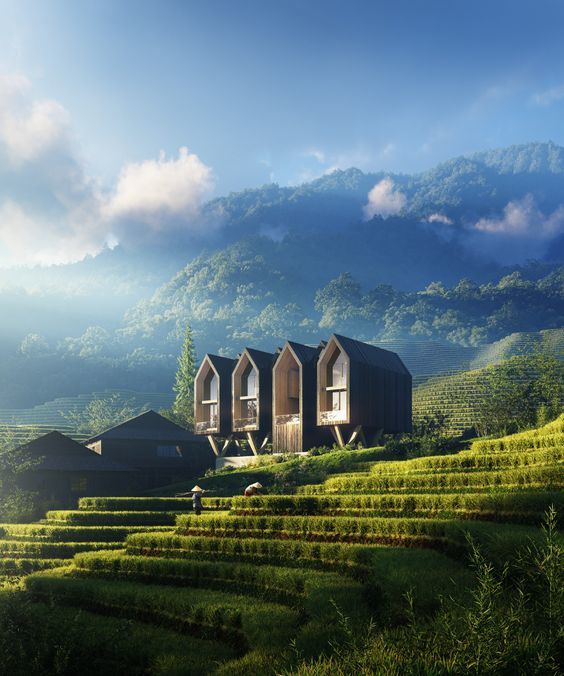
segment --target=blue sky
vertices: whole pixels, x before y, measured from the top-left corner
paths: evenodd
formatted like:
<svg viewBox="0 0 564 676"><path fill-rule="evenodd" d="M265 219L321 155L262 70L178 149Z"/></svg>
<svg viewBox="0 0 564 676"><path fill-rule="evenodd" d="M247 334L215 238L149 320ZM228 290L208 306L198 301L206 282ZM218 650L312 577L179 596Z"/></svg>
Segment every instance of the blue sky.
<svg viewBox="0 0 564 676"><path fill-rule="evenodd" d="M69 202L79 191L116 190L118 197L104 212L132 218L141 213L130 197L138 172L116 189L123 168L143 167L144 178L178 157L179 149L186 146L198 159L183 169L199 174L194 200L271 182L295 184L336 168L357 166L364 170L419 171L458 154L533 140L551 140L564 145L564 3L559 1L447 0L341 1L151 0L0 0L0 75L9 78L3 93L7 115L24 108L31 122L10 137L12 169L33 154L33 176L37 176L37 157L28 146L49 136L50 156L43 156L43 167L64 155L64 170L82 174ZM61 208L43 180L42 209ZM31 222L39 206L35 204L16 214L22 223ZM21 188L9 204L12 218ZM39 121L32 116L37 104L42 109ZM4 125L11 134L15 123Z"/></svg>
<svg viewBox="0 0 564 676"><path fill-rule="evenodd" d="M287 184L334 166L359 165L364 169L419 170L454 155L503 144L550 139L564 144L564 4L560 2L447 1L376 2L202 0L198 2L104 0L52 1L0 1L3 19L0 31L0 61L3 72L20 72L31 80L35 96L58 100L69 112L85 158L97 173L112 181L124 162L156 157L160 150L172 155L185 145L214 170L218 193L275 180ZM534 98L555 89L553 101Z"/></svg>

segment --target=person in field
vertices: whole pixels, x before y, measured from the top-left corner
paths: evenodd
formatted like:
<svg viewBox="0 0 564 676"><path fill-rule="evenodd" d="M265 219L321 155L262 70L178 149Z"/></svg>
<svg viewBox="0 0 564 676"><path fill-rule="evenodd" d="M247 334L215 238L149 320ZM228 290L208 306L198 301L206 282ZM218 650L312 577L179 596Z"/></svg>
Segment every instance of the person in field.
<svg viewBox="0 0 564 676"><path fill-rule="evenodd" d="M197 485L191 490L192 495L193 511L196 515L200 515L203 509L202 501L202 497L204 490Z"/></svg>
<svg viewBox="0 0 564 676"><path fill-rule="evenodd" d="M260 491L263 487L259 482L255 482L247 487L244 492L244 496L247 497L251 497L257 495L261 495Z"/></svg>

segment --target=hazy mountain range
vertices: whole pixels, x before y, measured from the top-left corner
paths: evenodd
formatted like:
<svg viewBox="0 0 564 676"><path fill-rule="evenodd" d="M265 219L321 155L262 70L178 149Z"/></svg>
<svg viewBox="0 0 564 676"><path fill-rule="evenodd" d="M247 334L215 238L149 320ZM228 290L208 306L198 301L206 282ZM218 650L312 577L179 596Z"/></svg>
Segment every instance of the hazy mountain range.
<svg viewBox="0 0 564 676"><path fill-rule="evenodd" d="M558 326L561 321L562 276L550 277L564 260L564 149L551 143L532 143L453 159L419 175L364 173L356 168L334 172L297 187L268 185L215 199L205 205L198 217L203 226L134 247L117 247L75 264L39 268L0 270L0 303L5 319L0 330L0 351L15 365L20 358L19 346L27 333L39 334L42 355L64 352L66 358L87 359L106 357L119 361L137 350L138 362L174 357L182 327L187 321L197 326L197 349L230 349L239 341L253 340L265 347L287 336L277 334L293 329L294 337L305 339L331 327L332 296L345 298L351 332L367 338L414 335L431 337L466 345L499 339L504 330L538 330ZM467 291L433 297L433 310L415 311L416 319L405 321L406 312L421 300L419 294L433 281L454 289L463 277L485 286L479 293L481 300L489 303L483 323L461 305ZM515 280L491 295L488 285L516 270L533 286L526 290ZM459 314L450 329L437 328L437 317L448 309ZM40 357L28 349L27 359Z"/></svg>

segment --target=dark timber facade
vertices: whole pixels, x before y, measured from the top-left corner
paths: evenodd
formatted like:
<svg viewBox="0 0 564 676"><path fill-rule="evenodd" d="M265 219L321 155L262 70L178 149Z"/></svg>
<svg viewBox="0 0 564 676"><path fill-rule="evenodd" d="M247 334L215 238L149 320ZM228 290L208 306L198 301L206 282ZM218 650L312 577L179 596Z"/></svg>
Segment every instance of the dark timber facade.
<svg viewBox="0 0 564 676"><path fill-rule="evenodd" d="M272 429L272 367L277 355L250 348L246 348L239 357L232 373L232 429L234 434L244 435L254 455L258 453L269 442Z"/></svg>
<svg viewBox="0 0 564 676"><path fill-rule="evenodd" d="M207 444L199 437L168 419L153 411L147 411L142 414L109 429L86 441L85 444L104 459L125 464L136 470L140 490L148 489L180 481L197 475L210 466L212 458Z"/></svg>
<svg viewBox="0 0 564 676"><path fill-rule="evenodd" d="M273 439L272 443L274 452L303 452L312 447L329 443L331 439L329 431L316 425L316 366L321 347L316 348L289 341L287 341L277 359L273 369Z"/></svg>
<svg viewBox="0 0 564 676"><path fill-rule="evenodd" d="M317 424L331 430L338 445L360 441L369 445L374 443L382 433L411 432L412 379L409 372L397 354L362 342L338 335L333 335L325 347L317 362Z"/></svg>
<svg viewBox="0 0 564 676"><path fill-rule="evenodd" d="M215 455L219 456L226 451L232 439L232 375L236 362L232 359L215 355L207 354L204 358L196 375L194 383L194 430L197 435L203 435L207 437Z"/></svg>

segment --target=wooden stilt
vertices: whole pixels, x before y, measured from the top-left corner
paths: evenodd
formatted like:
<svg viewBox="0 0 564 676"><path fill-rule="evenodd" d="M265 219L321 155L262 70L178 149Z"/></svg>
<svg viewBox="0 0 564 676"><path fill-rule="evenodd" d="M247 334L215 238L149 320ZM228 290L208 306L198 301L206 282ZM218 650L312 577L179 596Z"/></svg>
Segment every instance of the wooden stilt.
<svg viewBox="0 0 564 676"><path fill-rule="evenodd" d="M251 432L247 432L246 434L247 440L252 451L255 456L259 455L258 454L258 451L253 434Z"/></svg>
<svg viewBox="0 0 564 676"><path fill-rule="evenodd" d="M334 435L337 440L337 444L341 447L344 447L345 444L343 438L341 430L339 426L338 425L334 425L333 427L334 431Z"/></svg>
<svg viewBox="0 0 564 676"><path fill-rule="evenodd" d="M221 455L217 441L217 439L212 435L207 435L208 440L216 457L218 457Z"/></svg>
<svg viewBox="0 0 564 676"><path fill-rule="evenodd" d="M233 439L232 435L229 435L225 440L223 446L221 450L221 457L225 457L226 453L230 446L233 441Z"/></svg>
<svg viewBox="0 0 564 676"><path fill-rule="evenodd" d="M268 443L270 438L271 437L267 434L264 439L260 447L260 450L264 450L264 449Z"/></svg>
<svg viewBox="0 0 564 676"><path fill-rule="evenodd" d="M362 431L362 427L361 425L357 425L353 431L349 439L348 444L350 445L354 443Z"/></svg>

